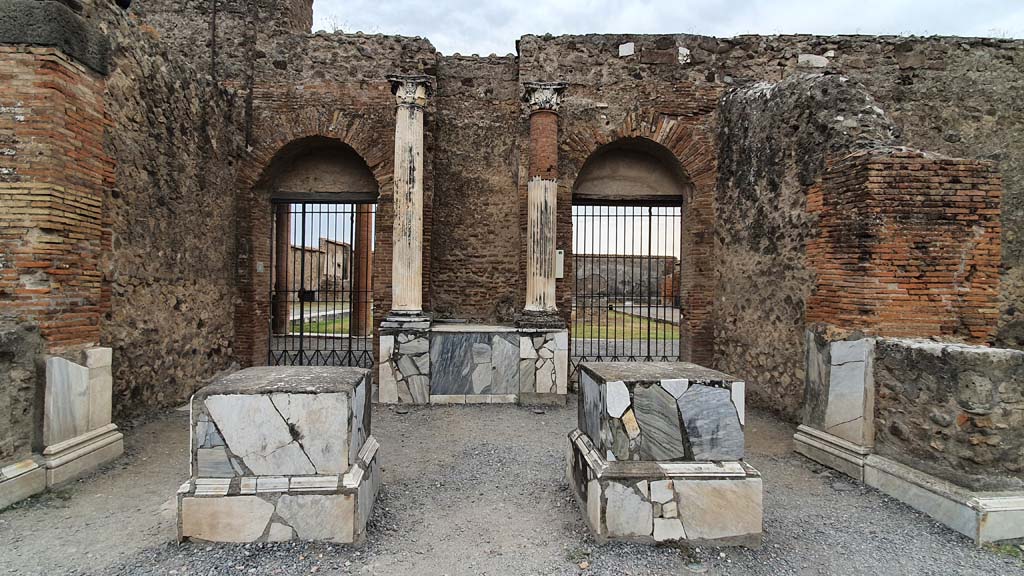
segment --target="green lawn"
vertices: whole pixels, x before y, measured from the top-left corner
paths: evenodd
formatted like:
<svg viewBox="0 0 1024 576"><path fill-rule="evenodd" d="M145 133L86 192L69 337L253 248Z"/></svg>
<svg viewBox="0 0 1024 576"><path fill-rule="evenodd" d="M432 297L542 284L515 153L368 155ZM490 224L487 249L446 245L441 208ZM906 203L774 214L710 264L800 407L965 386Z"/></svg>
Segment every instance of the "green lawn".
<svg viewBox="0 0 1024 576"><path fill-rule="evenodd" d="M574 338L627 340L636 339L647 339L648 327L650 330L650 340L679 340L679 331L678 326L666 323L652 322L648 320L609 310L591 314L589 318L578 318L572 326L572 334Z"/></svg>

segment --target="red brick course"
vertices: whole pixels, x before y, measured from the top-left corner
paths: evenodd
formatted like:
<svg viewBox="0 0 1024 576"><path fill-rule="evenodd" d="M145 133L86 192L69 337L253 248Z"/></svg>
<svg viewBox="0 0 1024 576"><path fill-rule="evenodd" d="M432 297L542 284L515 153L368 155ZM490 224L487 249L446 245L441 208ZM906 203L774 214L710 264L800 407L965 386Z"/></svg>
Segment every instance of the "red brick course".
<svg viewBox="0 0 1024 576"><path fill-rule="evenodd" d="M0 46L0 81L4 87L0 97L0 176L0 316L38 324L51 354L98 344L100 316L109 306L109 292L99 265L111 242L109 222L105 222L103 198L113 181L113 162L104 150L104 131L109 124L103 103L104 79L55 49Z"/></svg>
<svg viewBox="0 0 1024 576"><path fill-rule="evenodd" d="M885 336L947 336L985 344L992 340L999 312L1001 178L993 162L933 157L911 149L860 152L831 163L821 185L811 191L807 210L818 215L820 235L807 247L807 260L817 274L816 290L808 302L807 323L824 322Z"/></svg>

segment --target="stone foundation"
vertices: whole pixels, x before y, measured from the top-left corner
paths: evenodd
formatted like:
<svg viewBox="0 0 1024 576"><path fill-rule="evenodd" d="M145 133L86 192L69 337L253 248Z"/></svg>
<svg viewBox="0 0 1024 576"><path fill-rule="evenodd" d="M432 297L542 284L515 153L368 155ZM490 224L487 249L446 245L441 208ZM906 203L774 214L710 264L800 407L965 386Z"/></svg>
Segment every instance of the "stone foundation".
<svg viewBox="0 0 1024 576"><path fill-rule="evenodd" d="M1024 537L1024 478L1021 473L1021 445L1024 433L1019 417L1024 369L1024 352L923 340L845 336L837 331L820 327L807 332L807 364L803 423L794 437L795 451L885 492L980 543Z"/></svg>
<svg viewBox="0 0 1024 576"><path fill-rule="evenodd" d="M354 368L250 368L225 377L194 395L191 410L191 477L178 491L178 538L231 542L260 542L299 539L349 543L361 540L380 485L381 472L377 457L378 443L370 434L369 370Z"/></svg>
<svg viewBox="0 0 1024 576"><path fill-rule="evenodd" d="M0 468L0 510L19 501L46 490L46 478L45 469L33 457Z"/></svg>
<svg viewBox="0 0 1024 576"><path fill-rule="evenodd" d="M759 547L761 542L763 509L761 476L755 469L741 461L717 462L606 461L580 429L569 434L569 446L567 478L588 525L598 541L621 540L644 542L684 542L697 545Z"/></svg>
<svg viewBox="0 0 1024 576"><path fill-rule="evenodd" d="M671 541L717 545L760 546L763 514L761 474L742 461L744 454L744 383L728 375L693 364L680 362L640 363L581 363L578 420L580 428L570 433L567 478L597 540Z"/></svg>
<svg viewBox="0 0 1024 576"><path fill-rule="evenodd" d="M381 323L380 401L424 404L505 403L564 403L567 392L568 374L568 333L566 329L548 330L467 324L430 324L424 318L422 322L388 326L389 322Z"/></svg>

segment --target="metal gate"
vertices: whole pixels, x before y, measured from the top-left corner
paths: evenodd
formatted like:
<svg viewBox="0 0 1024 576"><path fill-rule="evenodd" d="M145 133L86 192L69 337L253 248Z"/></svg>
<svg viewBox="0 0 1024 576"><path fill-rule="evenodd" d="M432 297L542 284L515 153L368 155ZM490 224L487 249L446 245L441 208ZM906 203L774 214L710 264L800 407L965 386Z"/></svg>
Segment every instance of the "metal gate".
<svg viewBox="0 0 1024 576"><path fill-rule="evenodd" d="M680 297L680 236L681 206L657 205L575 204L573 208L573 247L575 276L571 330L573 371L581 361L675 361L679 355Z"/></svg>
<svg viewBox="0 0 1024 576"><path fill-rule="evenodd" d="M373 367L373 301L372 272L375 205L371 203L335 203L275 201L273 205L270 302L271 306L268 364L275 365L354 366Z"/></svg>

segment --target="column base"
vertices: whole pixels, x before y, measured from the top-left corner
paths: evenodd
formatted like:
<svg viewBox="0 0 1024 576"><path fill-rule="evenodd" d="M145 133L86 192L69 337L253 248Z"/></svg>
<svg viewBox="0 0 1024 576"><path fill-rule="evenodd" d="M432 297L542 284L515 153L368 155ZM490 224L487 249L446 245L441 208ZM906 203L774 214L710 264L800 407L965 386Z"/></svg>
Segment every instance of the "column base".
<svg viewBox="0 0 1024 576"><path fill-rule="evenodd" d="M115 424L109 424L90 432L60 443L44 448L43 455L46 471L46 483L49 488L75 479L90 472L122 455L124 451L123 436Z"/></svg>
<svg viewBox="0 0 1024 576"><path fill-rule="evenodd" d="M859 481L864 481L864 468L865 460L871 449L848 441L805 425L800 425L797 432L794 436L794 450L800 454L823 465L841 472Z"/></svg>
<svg viewBox="0 0 1024 576"><path fill-rule="evenodd" d="M5 508L21 500L42 492L46 489L46 477L45 468L38 463L33 457L0 468L0 510Z"/></svg>
<svg viewBox="0 0 1024 576"><path fill-rule="evenodd" d="M744 462L608 461L598 452L586 434L578 429L570 433L567 460L567 478L589 528L597 541L631 541L644 543L679 542L696 545L760 547L763 527L763 487L760 473Z"/></svg>
<svg viewBox="0 0 1024 576"><path fill-rule="evenodd" d="M392 311L381 324L379 344L378 389L378 401L382 403L400 403L427 404L430 400L430 331L432 323L430 316L421 312L409 313Z"/></svg>
<svg viewBox="0 0 1024 576"><path fill-rule="evenodd" d="M566 324L563 318L554 311L534 311L524 310L515 317L515 324L518 328L534 330L560 330L566 328Z"/></svg>

